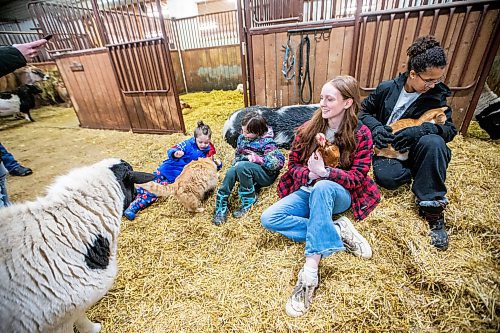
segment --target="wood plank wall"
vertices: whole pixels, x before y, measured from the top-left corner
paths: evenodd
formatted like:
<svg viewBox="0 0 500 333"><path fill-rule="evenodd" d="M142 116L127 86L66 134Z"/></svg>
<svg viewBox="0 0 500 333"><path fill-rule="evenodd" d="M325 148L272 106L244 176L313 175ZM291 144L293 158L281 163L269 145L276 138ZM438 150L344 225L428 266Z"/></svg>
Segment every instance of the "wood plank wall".
<svg viewBox="0 0 500 333"><path fill-rule="evenodd" d="M253 77L255 85L256 104L274 107L297 104L304 104L299 102L298 71L300 34L292 34L290 38L290 44L295 55L295 66L289 73L288 77L295 73L293 79L287 80L282 73L282 65L285 52L283 45L287 44L288 37L286 32L252 35L253 59ZM323 33L311 33L307 34L310 40L309 70L311 79L312 97L311 103L318 103L321 89L326 81L338 75L348 75L350 68L350 60L353 40L354 26L337 27ZM308 98L310 93L307 87L302 91L304 99ZM304 66L306 50L304 46L303 50Z"/></svg>
<svg viewBox="0 0 500 333"><path fill-rule="evenodd" d="M193 49L181 51L183 65L186 77L186 83L188 92L219 90L232 90L236 89L237 85L242 82L242 74L240 53L240 49L239 45L232 45L228 46L216 47L201 49ZM180 94L186 92L183 79L181 65L178 51L170 51L174 70L177 90Z"/></svg>
<svg viewBox="0 0 500 333"><path fill-rule="evenodd" d="M418 17L410 17L405 26L403 17L392 22L382 20L377 30L375 21L370 21L361 26L356 78L365 89L361 91L362 98L366 97L381 81L391 79L406 70L407 57L406 50L416 37L432 33L442 42L448 57L448 64L455 57L452 66L447 68L445 83L451 87L464 87L473 83L487 51L486 48L499 14L499 10L489 10L484 18L477 42L473 45L473 37L481 15L481 11L472 11L465 22L466 13L455 13L450 19L446 12L439 14L436 26L432 27L432 16L424 16L421 22L417 23ZM289 81L285 80L281 70L285 49L281 46L287 44L287 32L265 32L251 35L253 52L251 56L253 61L253 71L249 80L254 80L256 104L270 107L299 104L299 94L296 77ZM310 72L313 94L311 103L317 103L322 85L334 76L349 74L350 61L353 44L354 26L336 26L327 34L320 36L310 32L311 45L310 58ZM475 85L467 89L454 91L447 103L453 108L453 121L458 127L462 126L474 91ZM291 44L296 56L294 70L297 71L300 34L291 34ZM397 47L402 38L402 48ZM448 25L448 35L444 35Z"/></svg>
<svg viewBox="0 0 500 333"><path fill-rule="evenodd" d="M182 114L178 112L173 92L163 93L133 94L122 94L115 77L107 49L99 49L90 53L68 54L56 59L56 63L70 95L81 127L100 129L132 130L136 132L162 133L184 132ZM72 71L76 64L83 66L83 71Z"/></svg>

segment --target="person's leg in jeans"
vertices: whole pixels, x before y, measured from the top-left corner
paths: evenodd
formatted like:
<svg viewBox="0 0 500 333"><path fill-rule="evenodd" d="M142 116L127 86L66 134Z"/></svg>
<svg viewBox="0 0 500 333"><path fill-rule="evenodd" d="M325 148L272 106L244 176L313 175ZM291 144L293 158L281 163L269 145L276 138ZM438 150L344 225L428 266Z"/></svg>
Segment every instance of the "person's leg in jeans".
<svg viewBox="0 0 500 333"><path fill-rule="evenodd" d="M7 151L5 147L0 143L0 154L5 167L11 175L16 176L26 176L30 174L32 174L32 170L21 165L14 157L11 153Z"/></svg>
<svg viewBox="0 0 500 333"><path fill-rule="evenodd" d="M447 168L451 158L451 151L441 137L437 135L425 135L415 144L410 151L409 158L412 174L414 179L412 187L419 209L419 214L428 222L431 232L431 244L435 246L438 250L446 250L448 246L448 234L446 230L444 215L444 211L449 200L446 197L447 189L445 184Z"/></svg>
<svg viewBox="0 0 500 333"><path fill-rule="evenodd" d="M294 317L303 315L309 310L315 290L318 284L318 267L322 256L328 256L335 252L345 249L340 233L340 229L332 220L332 215L340 213L348 209L351 201L350 193L338 183L325 180L321 180L314 185L310 192L300 189L277 202L266 210L261 217L261 224L269 230L278 232L295 241L306 242L305 251L306 263L299 273L297 283L290 297L287 302L286 309L287 314Z"/></svg>
<svg viewBox="0 0 500 333"><path fill-rule="evenodd" d="M396 189L402 185L411 183L412 177L410 168L407 167L405 162L396 159L381 157L374 156L373 161L373 167L374 177L377 184L387 189L392 190Z"/></svg>
<svg viewBox="0 0 500 333"><path fill-rule="evenodd" d="M7 206L10 204L7 191L7 179L6 181L7 174L7 170L4 166L2 162L0 160L0 208L3 207Z"/></svg>

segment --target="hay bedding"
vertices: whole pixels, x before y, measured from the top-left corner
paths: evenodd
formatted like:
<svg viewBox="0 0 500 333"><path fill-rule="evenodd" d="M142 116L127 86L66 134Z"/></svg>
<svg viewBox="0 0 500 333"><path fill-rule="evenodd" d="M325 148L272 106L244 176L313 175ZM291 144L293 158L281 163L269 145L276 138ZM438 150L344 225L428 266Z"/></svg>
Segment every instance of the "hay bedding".
<svg viewBox="0 0 500 333"><path fill-rule="evenodd" d="M500 207L499 143L486 140L474 123L469 138L458 137L450 144L453 154L447 181L451 203L446 216L451 231L449 251L439 253L430 246L427 227L417 215L408 185L396 191L382 191L382 202L369 218L356 225L373 247L374 258L366 262L343 252L323 260L320 270L321 282L311 311L305 317L294 319L285 316L284 305L296 281L296 275L303 262L303 246L264 230L259 223L260 212L277 200L274 186L262 191L259 204L249 215L239 220L229 218L228 223L220 227L213 226L210 221L214 206L214 195L205 204L205 213L190 216L174 198L164 199L141 213L134 221L123 220L119 246L119 273L113 289L90 311L90 317L104 324L103 332L447 332L494 332L499 330L499 233L498 226ZM45 108L34 112L39 122L31 124L0 121L3 141L26 166L34 167L34 174L27 178L9 178L10 192L14 200L32 199L57 175L72 167L113 155L126 159L137 169L152 171L165 157L165 149L187 137L181 134L151 135L79 129L70 109ZM243 105L240 93L216 91L184 95L182 99L191 105L184 117L190 134L199 118L212 126L214 143L225 165L221 173L221 180L233 156L233 150L221 138L222 127L229 114ZM234 209L238 203L235 193L229 205ZM139 152L137 146L147 147Z"/></svg>

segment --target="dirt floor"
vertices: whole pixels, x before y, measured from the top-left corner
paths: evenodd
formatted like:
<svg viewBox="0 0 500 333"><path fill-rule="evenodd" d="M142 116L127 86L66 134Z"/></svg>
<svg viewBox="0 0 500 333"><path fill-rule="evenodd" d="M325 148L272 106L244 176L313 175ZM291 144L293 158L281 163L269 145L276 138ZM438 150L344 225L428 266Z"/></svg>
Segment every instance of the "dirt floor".
<svg viewBox="0 0 500 333"><path fill-rule="evenodd" d="M499 236L500 204L500 142L487 139L487 135L474 123L468 137L457 136L450 146L454 155L448 171L449 206L446 214L450 235L450 249L440 253L429 245L428 228L417 214L408 185L394 191L383 190L381 204L367 219L355 225L372 245L374 256L369 262L341 252L322 261L319 285L311 311L303 318L293 319L285 315L284 307L303 262L303 244L295 243L263 229L259 222L260 212L277 200L275 186L261 191L260 202L243 220L231 218L220 228L209 223L215 205L213 196L204 204L206 212L194 215L187 214L174 198L163 199L138 215L135 221L123 220L119 243L119 273L112 290L89 311L90 318L103 324L103 333L128 332L420 332L498 332L500 328L498 304L500 300ZM79 128L73 108L45 107L31 112L36 123L0 118L0 140L22 164L33 169L33 174L26 177L8 177L8 191L13 202L36 199L55 178L72 168L110 157L119 157L131 163L136 170L151 171L165 158L165 149L189 136L184 134L156 135ZM236 92L189 93L182 98L194 108L183 111L189 135L198 120L202 119L212 126L214 143L225 166L221 172L221 179L235 152L223 140L220 134L224 122L232 112L243 106L243 98ZM229 203L232 209L238 204L234 195Z"/></svg>

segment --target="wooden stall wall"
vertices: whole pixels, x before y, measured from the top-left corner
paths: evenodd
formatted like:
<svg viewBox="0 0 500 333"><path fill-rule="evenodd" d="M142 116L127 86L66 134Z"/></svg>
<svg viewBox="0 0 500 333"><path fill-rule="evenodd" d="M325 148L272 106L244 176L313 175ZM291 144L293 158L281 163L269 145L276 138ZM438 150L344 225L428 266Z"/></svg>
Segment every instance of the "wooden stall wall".
<svg viewBox="0 0 500 333"><path fill-rule="evenodd" d="M332 21L308 26L301 33L294 24L271 27L250 29L247 37L249 41L249 84L254 86L254 104L272 107L297 104L305 104L309 96L307 84L301 100L297 77L299 54L298 49L301 38L307 35L311 43L309 62L312 96L311 103L317 103L323 83L337 75L351 74L360 81L362 99L377 87L380 82L394 78L400 73L406 71L407 61L406 50L417 37L432 34L441 42L447 55L448 63L445 74L445 83L452 89L452 96L447 100L453 111L453 121L462 131L466 130L475 106L484 76L483 69L491 52L488 46L498 47L493 40L498 33L499 6L484 2L469 5L449 4L439 10L422 7L398 10L394 13L360 14L357 51L354 43L356 39L355 20ZM285 53L285 47L289 36L296 63L288 76L295 72L294 79L286 80L281 71Z"/></svg>
<svg viewBox="0 0 500 333"><path fill-rule="evenodd" d="M442 11L433 22L433 16L413 17L405 17L401 15L391 20L389 15L385 16L380 16L375 20L362 22L356 73L356 77L360 82L362 98L366 97L380 82L394 77L407 70L407 59L406 50L416 37L430 34L435 36L441 43L447 55L448 63L445 73L445 83L452 89L452 96L448 98L448 104L453 108L453 121L458 128L462 127L478 81L481 69L481 62L486 58L488 42L495 30L495 25L499 15L499 10L490 10L484 14L482 11L460 12L452 14L448 11Z"/></svg>
<svg viewBox="0 0 500 333"><path fill-rule="evenodd" d="M173 133L183 129L182 121L177 110L175 97L172 91L167 93L159 92L152 92L144 94L122 94L115 76L107 49L103 48L88 52L67 54L56 58L56 62L67 88L81 126L87 128L102 129L131 130L136 132Z"/></svg>
<svg viewBox="0 0 500 333"><path fill-rule="evenodd" d="M255 101L257 105L264 105L275 107L297 104L305 104L300 101L300 93L298 85L298 78L299 47L301 38L308 36L310 40L309 69L311 81L311 93L306 85L302 94L303 98L307 99L312 92L311 103L318 103L320 92L323 85L327 80L335 76L349 74L353 40L354 26L338 26L326 31L313 32L300 34L290 34L290 44L295 55L295 65L289 73L288 78L295 74L291 80L287 80L282 72L282 65L285 52L283 45L287 44L288 34L284 32L254 35L252 37L252 50L253 73L250 74L255 83ZM306 58L306 49L304 46L303 50L304 66Z"/></svg>
<svg viewBox="0 0 500 333"><path fill-rule="evenodd" d="M174 69L177 91L181 93L203 91L210 91L215 89L226 90L232 90L236 89L237 85L242 82L242 75L240 51L239 45L230 45L228 46L214 47L199 49L192 49L180 51L170 51ZM183 80L181 64L178 57L182 56L186 80L187 92Z"/></svg>

